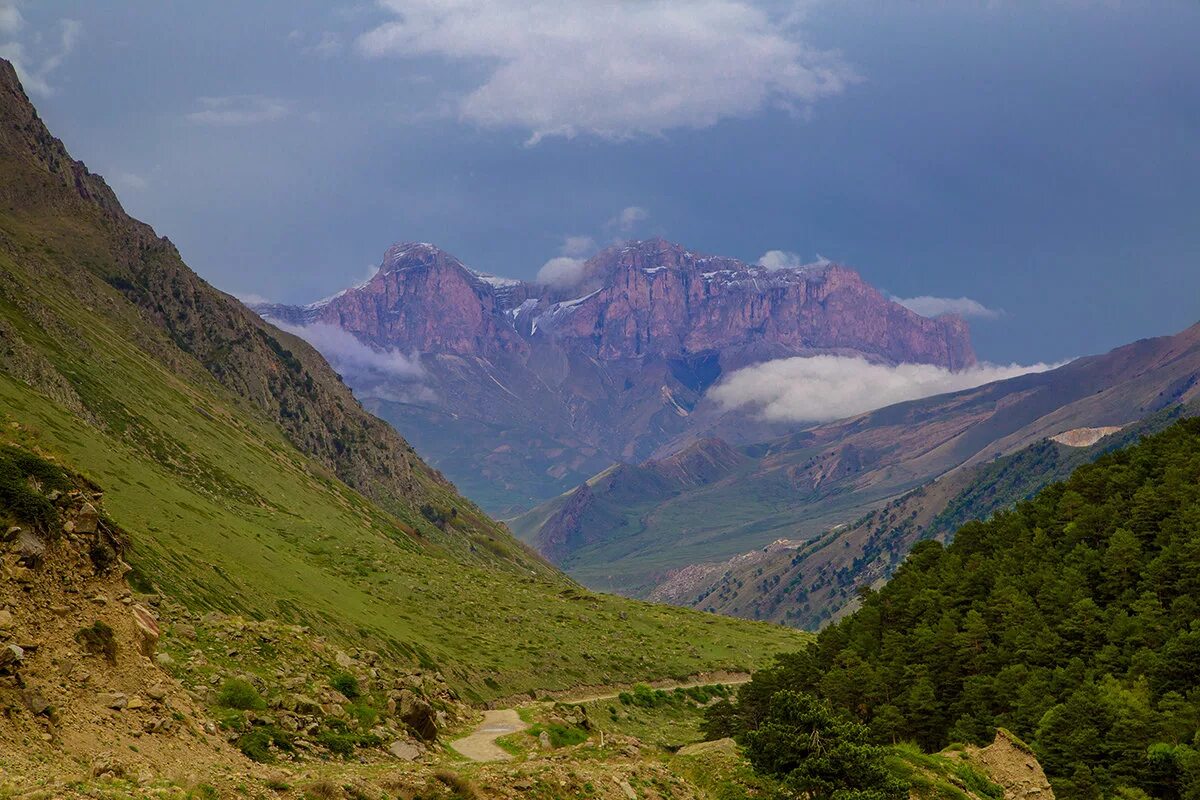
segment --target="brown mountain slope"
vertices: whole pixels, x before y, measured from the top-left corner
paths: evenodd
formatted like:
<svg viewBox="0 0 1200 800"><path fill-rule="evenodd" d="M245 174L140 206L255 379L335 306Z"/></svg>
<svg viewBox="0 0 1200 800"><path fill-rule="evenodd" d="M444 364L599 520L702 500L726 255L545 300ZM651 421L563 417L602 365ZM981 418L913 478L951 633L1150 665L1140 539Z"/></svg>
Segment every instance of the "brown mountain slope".
<svg viewBox="0 0 1200 800"><path fill-rule="evenodd" d="M555 553L561 565L586 583L636 594L649 593L673 572L695 564L710 564L767 546L778 539L806 543L837 525L849 525L868 512L959 467L987 463L999 455L1015 452L1044 438L1079 428L1122 426L1200 396L1200 325L1176 335L1139 341L1101 356L1086 357L1049 372L1027 375L959 392L896 405L743 449L748 457L743 465L711 483L663 496L653 485L641 494L622 491L617 505L592 504L587 545L568 553ZM556 499L509 523L523 540L537 544L540 527L556 525L555 512L570 498ZM607 475L590 483L597 501L606 496ZM620 520L606 529L605 519Z"/></svg>

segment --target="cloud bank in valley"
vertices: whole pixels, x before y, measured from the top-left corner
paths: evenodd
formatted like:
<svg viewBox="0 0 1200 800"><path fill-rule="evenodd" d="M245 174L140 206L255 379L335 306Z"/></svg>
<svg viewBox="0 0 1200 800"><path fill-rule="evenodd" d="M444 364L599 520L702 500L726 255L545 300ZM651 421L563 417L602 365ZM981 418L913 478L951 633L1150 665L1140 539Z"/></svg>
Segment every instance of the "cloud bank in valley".
<svg viewBox="0 0 1200 800"><path fill-rule="evenodd" d="M951 371L937 366L922 364L883 365L871 363L861 358L822 355L780 359L751 366L732 372L708 394L723 410L746 409L767 420L781 422L822 422L849 417L897 403L965 389L1025 374L1045 371L1061 365L1040 363L1026 366L982 364L962 371Z"/></svg>

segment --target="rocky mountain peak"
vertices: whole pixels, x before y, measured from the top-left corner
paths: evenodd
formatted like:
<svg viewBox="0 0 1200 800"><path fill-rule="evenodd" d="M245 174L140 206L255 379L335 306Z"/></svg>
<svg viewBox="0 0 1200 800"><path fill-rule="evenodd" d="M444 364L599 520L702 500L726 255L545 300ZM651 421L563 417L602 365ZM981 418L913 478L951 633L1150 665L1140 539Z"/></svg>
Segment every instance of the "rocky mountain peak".
<svg viewBox="0 0 1200 800"><path fill-rule="evenodd" d="M385 251L381 265L380 272L387 273L416 266L443 268L448 267L466 269L460 260L435 245L424 242L401 242L394 244Z"/></svg>
<svg viewBox="0 0 1200 800"><path fill-rule="evenodd" d="M957 370L975 362L966 323L954 318L927 319L889 300L852 269L829 262L777 270L729 257L704 254L659 237L611 245L590 258L574 284L552 286L486 274L426 242L400 242L387 249L378 273L365 283L311 306L259 308L261 313L294 324L324 323L345 329L372 347L418 356L434 410L381 404L378 411L406 431L422 430L432 412L449 427L419 442L441 466L449 454L472 467L454 471L453 478L464 486L539 485L537 501L559 493L613 462L641 462L693 427L707 390L727 372L770 359L826 353L861 356L882 363L926 363ZM709 441L692 459L671 465L670 476L705 475L736 462L738 456ZM480 420L492 438L475 441L459 427L463 419Z"/></svg>

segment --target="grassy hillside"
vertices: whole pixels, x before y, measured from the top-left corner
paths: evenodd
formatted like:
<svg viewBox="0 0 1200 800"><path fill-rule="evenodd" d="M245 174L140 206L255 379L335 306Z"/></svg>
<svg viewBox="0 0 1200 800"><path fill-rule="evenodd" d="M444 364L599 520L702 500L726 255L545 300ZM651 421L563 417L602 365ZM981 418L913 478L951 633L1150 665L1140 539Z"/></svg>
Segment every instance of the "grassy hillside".
<svg viewBox="0 0 1200 800"><path fill-rule="evenodd" d="M0 67L0 413L4 437L67 462L105 489L108 511L130 535L134 584L171 595L189 606L306 623L335 641L363 642L396 659L439 668L470 698L751 666L796 641L787 631L587 593L569 581L481 513L419 459L392 429L365 413L316 351L268 325L188 270L171 244L124 214L111 191L46 132L5 62Z"/></svg>

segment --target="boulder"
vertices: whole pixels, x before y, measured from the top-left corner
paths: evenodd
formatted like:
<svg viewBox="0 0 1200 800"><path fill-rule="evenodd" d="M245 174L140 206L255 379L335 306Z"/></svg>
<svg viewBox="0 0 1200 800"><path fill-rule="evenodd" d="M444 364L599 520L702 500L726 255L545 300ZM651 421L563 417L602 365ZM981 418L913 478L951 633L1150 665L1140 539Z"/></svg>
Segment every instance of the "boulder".
<svg viewBox="0 0 1200 800"><path fill-rule="evenodd" d="M75 530L79 533L96 533L99 520L99 514L96 508L89 502L85 502L75 518Z"/></svg>
<svg viewBox="0 0 1200 800"><path fill-rule="evenodd" d="M297 694L291 696L285 705L287 709L297 714L315 716L321 715L323 711L320 703L317 701L304 695Z"/></svg>
<svg viewBox="0 0 1200 800"><path fill-rule="evenodd" d="M146 658L153 658L160 635L160 629L157 621L149 610L139 604L133 604L130 608L138 635L138 649Z"/></svg>
<svg viewBox="0 0 1200 800"><path fill-rule="evenodd" d="M436 721L436 715L431 705L424 699L410 690L405 690L400 693L398 705L398 714L401 720L408 725L425 741L432 741L437 738L438 732Z"/></svg>
<svg viewBox="0 0 1200 800"><path fill-rule="evenodd" d="M21 664L24 658L24 650L19 646L14 644L10 644L0 648L0 670L5 671L15 671Z"/></svg>
<svg viewBox="0 0 1200 800"><path fill-rule="evenodd" d="M14 623L14 618L11 612L5 609L0 609L0 632L6 631L12 627Z"/></svg>
<svg viewBox="0 0 1200 800"><path fill-rule="evenodd" d="M128 699L125 694L118 692L108 692L98 694L96 698L98 704L106 708L117 710L127 707Z"/></svg>
<svg viewBox="0 0 1200 800"><path fill-rule="evenodd" d="M37 715L45 714L50 711L51 705L39 691L33 688L27 688L21 692L21 697L22 701L26 707L32 714Z"/></svg>
<svg viewBox="0 0 1200 800"><path fill-rule="evenodd" d="M399 740L391 744L388 749L391 754L398 759L405 761L416 761L420 756L422 751L418 746L410 742Z"/></svg>
<svg viewBox="0 0 1200 800"><path fill-rule="evenodd" d="M18 559L21 564L27 566L35 566L39 564L46 554L46 546L42 539L28 531L21 531L16 538L15 548Z"/></svg>
<svg viewBox="0 0 1200 800"><path fill-rule="evenodd" d="M112 753L100 753L93 761L91 767L91 773L93 777L100 778L113 778L122 777L125 773L125 768L116 758Z"/></svg>

